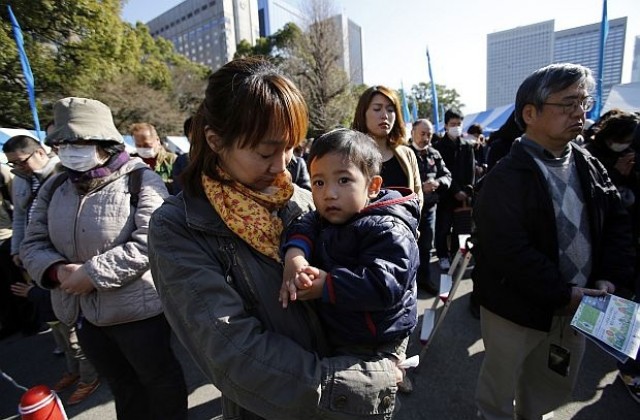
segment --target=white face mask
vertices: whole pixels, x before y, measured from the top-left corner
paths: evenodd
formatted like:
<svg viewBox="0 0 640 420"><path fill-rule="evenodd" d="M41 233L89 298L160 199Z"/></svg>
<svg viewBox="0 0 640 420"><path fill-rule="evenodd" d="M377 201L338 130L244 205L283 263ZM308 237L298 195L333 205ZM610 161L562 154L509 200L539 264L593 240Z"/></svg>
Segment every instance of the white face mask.
<svg viewBox="0 0 640 420"><path fill-rule="evenodd" d="M411 143L411 144L415 150L421 151L427 149L428 145L429 144L426 144L422 147L421 147L417 144L414 142Z"/></svg>
<svg viewBox="0 0 640 420"><path fill-rule="evenodd" d="M103 161L98 154L96 145L83 145L63 144L59 146L58 153L59 158L62 165L72 170L79 172L85 172L100 165Z"/></svg>
<svg viewBox="0 0 640 420"><path fill-rule="evenodd" d="M610 143L609 146L610 149L615 152L622 152L626 150L630 147L630 143Z"/></svg>
<svg viewBox="0 0 640 420"><path fill-rule="evenodd" d="M156 150L153 148L147 148L137 147L136 150L137 154L142 158L154 158L157 154Z"/></svg>
<svg viewBox="0 0 640 420"><path fill-rule="evenodd" d="M461 136L462 134L462 127L460 126L453 126L455 127L451 127L447 128L447 133L450 138L455 139Z"/></svg>

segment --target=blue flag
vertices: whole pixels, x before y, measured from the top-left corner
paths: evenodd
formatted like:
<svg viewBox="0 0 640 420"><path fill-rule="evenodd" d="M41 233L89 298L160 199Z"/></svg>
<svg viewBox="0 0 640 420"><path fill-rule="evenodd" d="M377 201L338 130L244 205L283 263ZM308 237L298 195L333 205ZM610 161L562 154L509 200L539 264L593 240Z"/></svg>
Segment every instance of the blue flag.
<svg viewBox="0 0 640 420"><path fill-rule="evenodd" d="M417 102L415 98L413 98L412 103L411 111L413 120L413 122L417 121L419 119L418 114L418 107Z"/></svg>
<svg viewBox="0 0 640 420"><path fill-rule="evenodd" d="M407 124L411 122L411 117L409 111L407 100L405 92L402 81L401 83L401 89L402 95L401 99L402 103L402 116L404 120L404 123Z"/></svg>
<svg viewBox="0 0 640 420"><path fill-rule="evenodd" d="M33 117L35 130L38 136L41 137L39 121L37 111L35 96L35 86L34 79L26 53L24 49L24 43L21 29L10 6L7 6L14 34L14 36L25 79L31 110Z"/></svg>
<svg viewBox="0 0 640 420"><path fill-rule="evenodd" d="M436 87L432 73L431 63L430 56L428 48L426 52L428 61L428 68L431 85L432 106L433 112L433 123L435 132L439 133L441 128L439 123L438 106L438 101Z"/></svg>
<svg viewBox="0 0 640 420"><path fill-rule="evenodd" d="M599 52L598 73L596 83L596 94L594 106L589 115L590 119L597 120L600 116L601 110L602 110L603 88L604 57L606 40L608 36L609 27L607 13L607 0L603 0L603 8L600 32Z"/></svg>

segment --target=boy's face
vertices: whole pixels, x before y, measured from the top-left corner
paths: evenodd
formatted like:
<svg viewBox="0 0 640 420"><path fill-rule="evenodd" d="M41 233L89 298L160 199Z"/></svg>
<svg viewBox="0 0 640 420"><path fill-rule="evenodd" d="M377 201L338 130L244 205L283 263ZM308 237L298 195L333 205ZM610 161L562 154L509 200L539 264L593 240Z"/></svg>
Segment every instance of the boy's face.
<svg viewBox="0 0 640 420"><path fill-rule="evenodd" d="M360 211L368 204L369 198L374 198L380 190L382 178L378 176L369 181L359 169L345 157L337 153L330 153L315 159L310 164L310 171L313 200L320 215L331 223L336 224L343 224Z"/></svg>

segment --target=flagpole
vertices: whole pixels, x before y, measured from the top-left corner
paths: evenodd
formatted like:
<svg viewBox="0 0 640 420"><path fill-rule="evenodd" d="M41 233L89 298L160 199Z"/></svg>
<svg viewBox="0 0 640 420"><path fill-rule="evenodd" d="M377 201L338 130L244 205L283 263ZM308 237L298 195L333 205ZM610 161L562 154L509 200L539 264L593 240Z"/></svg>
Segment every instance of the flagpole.
<svg viewBox="0 0 640 420"><path fill-rule="evenodd" d="M419 119L418 112L418 108L417 103L415 97L413 97L412 103L412 107L411 111L412 115L412 118L414 122L418 120Z"/></svg>
<svg viewBox="0 0 640 420"><path fill-rule="evenodd" d="M433 112L433 119L434 131L439 134L440 128L438 110L438 101L436 88L432 72L430 56L428 46L426 52L428 63L428 69L431 85L432 106Z"/></svg>
<svg viewBox="0 0 640 420"><path fill-rule="evenodd" d="M603 90L604 55L606 41L608 34L609 26L608 28L607 5L607 0L603 0L603 8L601 25L600 30L598 72L597 79L595 105L593 110L590 115L592 119L597 120L600 116L602 108Z"/></svg>
<svg viewBox="0 0 640 420"><path fill-rule="evenodd" d="M34 127L37 135L41 142L42 141L35 97L35 86L34 79L24 47L24 42L21 29L17 20L10 6L7 6L14 34L14 38L16 43L25 81L31 110L34 121Z"/></svg>
<svg viewBox="0 0 640 420"><path fill-rule="evenodd" d="M409 124L411 119L407 102L406 95L404 88L403 82L401 80L401 90L402 94L401 98L402 102L402 114L404 121L405 124Z"/></svg>

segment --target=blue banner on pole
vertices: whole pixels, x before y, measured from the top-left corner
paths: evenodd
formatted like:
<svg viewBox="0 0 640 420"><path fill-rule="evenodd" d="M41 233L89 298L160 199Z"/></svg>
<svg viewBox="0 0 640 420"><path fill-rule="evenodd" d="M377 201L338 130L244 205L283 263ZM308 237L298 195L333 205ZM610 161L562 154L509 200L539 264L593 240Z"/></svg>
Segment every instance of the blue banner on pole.
<svg viewBox="0 0 640 420"><path fill-rule="evenodd" d="M440 124L438 112L438 100L436 87L432 72L430 56L428 47L426 53L428 61L428 68L431 86L432 105L433 113L433 122L435 133L439 133L441 129Z"/></svg>
<svg viewBox="0 0 640 420"><path fill-rule="evenodd" d="M402 116L405 124L407 124L411 122L411 117L409 111L406 95L403 84L401 81L401 86Z"/></svg>
<svg viewBox="0 0 640 420"><path fill-rule="evenodd" d="M34 127L36 132L42 141L40 130L40 126L37 111L35 96L35 84L34 79L26 53L24 49L24 42L22 32L18 22L10 6L7 6L9 15L14 33L14 37L16 44L25 80L29 99L30 106L34 121Z"/></svg>
<svg viewBox="0 0 640 420"><path fill-rule="evenodd" d="M609 27L607 13L607 0L603 0L603 8L601 25L600 29L599 50L598 72L596 82L596 94L594 106L588 117L594 120L599 119L602 110L603 94L603 83L604 61L605 46L608 35Z"/></svg>
<svg viewBox="0 0 640 420"><path fill-rule="evenodd" d="M418 120L419 119L418 112L418 107L417 102L415 98L412 98L411 109L412 117L414 122Z"/></svg>

